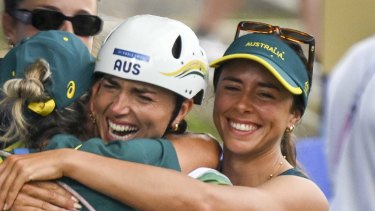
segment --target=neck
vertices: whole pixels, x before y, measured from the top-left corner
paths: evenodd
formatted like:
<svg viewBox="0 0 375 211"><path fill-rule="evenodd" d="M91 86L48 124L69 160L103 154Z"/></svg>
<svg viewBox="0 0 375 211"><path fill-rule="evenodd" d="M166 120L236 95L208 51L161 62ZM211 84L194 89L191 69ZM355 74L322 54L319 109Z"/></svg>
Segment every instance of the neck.
<svg viewBox="0 0 375 211"><path fill-rule="evenodd" d="M236 185L255 187L260 185L266 182L270 179L275 177L287 169L291 167L291 166L284 158L280 152L276 152L258 156L256 157L248 157L244 155L237 155L228 151L229 150L224 150L223 168L222 172L229 177L233 184Z"/></svg>

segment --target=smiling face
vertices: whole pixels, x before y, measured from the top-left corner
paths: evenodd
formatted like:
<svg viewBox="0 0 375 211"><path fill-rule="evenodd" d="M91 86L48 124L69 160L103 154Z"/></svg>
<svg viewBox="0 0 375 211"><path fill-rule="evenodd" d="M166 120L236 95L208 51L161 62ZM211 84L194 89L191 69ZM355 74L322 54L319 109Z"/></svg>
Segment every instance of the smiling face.
<svg viewBox="0 0 375 211"><path fill-rule="evenodd" d="M58 11L62 13L67 16L73 16L79 14L85 14L96 15L97 11L97 0L63 0L65 1L57 0L22 0L18 6L19 9L25 9L31 11L35 9L46 9ZM4 32L9 38L13 43L17 43L24 38L36 34L39 30L34 27L30 24L24 24L19 21L16 21L7 14L4 14L3 19L3 24ZM78 36L84 42L87 47L91 50L93 40L93 36ZM67 31L73 33L73 29L72 25L70 21L65 21L59 30Z"/></svg>
<svg viewBox="0 0 375 211"><path fill-rule="evenodd" d="M141 82L127 80L111 76L106 76L94 85L91 106L91 110L95 117L101 138L108 142L114 140L126 140L143 137L152 138L158 138L162 137L168 127L169 122L172 117L172 113L176 106L176 95L170 91L159 87ZM180 111L172 123L173 124L180 122L190 110L193 102L188 100L183 103Z"/></svg>
<svg viewBox="0 0 375 211"><path fill-rule="evenodd" d="M255 62L248 60L234 60L224 66L216 88L215 102L213 116L214 122L224 142L225 148L229 151L236 154L250 154L255 155L280 146L281 139L285 130L288 126L296 124L300 117L299 112L291 112L293 97L276 79L270 72L261 65Z"/></svg>

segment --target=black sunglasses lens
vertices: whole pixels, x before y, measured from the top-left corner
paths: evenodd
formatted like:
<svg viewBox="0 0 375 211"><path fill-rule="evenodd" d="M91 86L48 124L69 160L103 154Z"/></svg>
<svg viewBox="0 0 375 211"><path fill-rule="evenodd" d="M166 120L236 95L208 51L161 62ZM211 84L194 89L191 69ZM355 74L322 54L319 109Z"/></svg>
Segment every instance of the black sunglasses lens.
<svg viewBox="0 0 375 211"><path fill-rule="evenodd" d="M98 16L90 15L75 15L71 20L75 34L77 35L84 36L90 36L95 35L101 31L102 27L102 21Z"/></svg>
<svg viewBox="0 0 375 211"><path fill-rule="evenodd" d="M62 24L64 20L64 15L60 13L55 11L43 10L34 10L33 12L32 21L32 25L36 28L40 30L54 30L59 29Z"/></svg>
<svg viewBox="0 0 375 211"><path fill-rule="evenodd" d="M101 19L97 16L91 15L78 15L71 17L67 17L61 13L56 11L40 9L37 9L32 12L32 25L39 30L56 30L60 28L65 20L71 21L73 26L74 32L76 35L83 36L92 36L97 34L101 31L103 23Z"/></svg>

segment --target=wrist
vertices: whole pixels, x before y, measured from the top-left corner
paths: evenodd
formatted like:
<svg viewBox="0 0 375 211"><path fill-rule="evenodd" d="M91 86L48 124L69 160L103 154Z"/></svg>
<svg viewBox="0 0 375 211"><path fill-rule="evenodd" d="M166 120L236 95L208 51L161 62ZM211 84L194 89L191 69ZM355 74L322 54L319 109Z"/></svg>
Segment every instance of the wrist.
<svg viewBox="0 0 375 211"><path fill-rule="evenodd" d="M78 167L79 162L75 162L79 159L78 153L79 155L79 151L73 149L69 149L65 148L67 149L60 149L59 151L62 162L61 163L61 168L63 176L72 178L73 174L74 174L76 169L80 167Z"/></svg>

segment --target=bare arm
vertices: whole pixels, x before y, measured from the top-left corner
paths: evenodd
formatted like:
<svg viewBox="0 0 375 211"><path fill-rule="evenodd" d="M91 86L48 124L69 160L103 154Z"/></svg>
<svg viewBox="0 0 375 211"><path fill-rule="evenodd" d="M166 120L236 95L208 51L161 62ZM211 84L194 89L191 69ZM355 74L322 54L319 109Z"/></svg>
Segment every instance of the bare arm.
<svg viewBox="0 0 375 211"><path fill-rule="evenodd" d="M119 169L127 169L124 171L112 171L111 179L105 175L104 170L96 177L90 183L95 185L90 187L94 189L99 190L112 197L138 208L148 210L164 210L168 209L179 210L328 210L328 204L322 192L309 180L293 176L284 176L275 178L265 185L256 188L235 186L223 186L206 184L174 171L140 164L123 162L108 159L107 161L101 160L96 162L103 162L110 171L112 165L120 167ZM72 168L85 168L82 166L78 166L67 164L65 172L69 172L67 176L74 178L79 176L79 172L69 170ZM92 158L86 157L87 161L97 160L95 154ZM104 186L117 187L113 192ZM96 174L100 172L93 171L92 174ZM83 180L79 182L86 183ZM109 190L107 193L105 189Z"/></svg>
<svg viewBox="0 0 375 211"><path fill-rule="evenodd" d="M0 207L3 206L4 199L8 196L6 204L11 204L23 183L32 180L42 180L58 178L62 176L66 176L74 179L113 198L117 199L132 206L148 210L174 209L179 210L189 209L200 210L200 209L225 210L231 209L236 210L252 209L261 210L328 210L328 204L321 192L312 182L306 179L293 176L284 176L276 177L258 188L209 185L193 179L176 171L102 157L94 154L66 149L62 149L23 156L11 156L0 168ZM53 162L46 158L51 156L59 158L60 162L49 166L39 164L38 159L43 159L47 162ZM91 168L91 163L97 163L101 168ZM87 175L95 175L95 177L80 178L83 173Z"/></svg>
<svg viewBox="0 0 375 211"><path fill-rule="evenodd" d="M213 136L206 134L189 133L182 135L175 135L171 134L166 136L173 144L177 153L182 172L186 174L199 167L207 167L215 169L218 167L219 161L221 154L221 148L217 140Z"/></svg>
<svg viewBox="0 0 375 211"><path fill-rule="evenodd" d="M192 170L202 166L216 168L219 160L221 149L217 141L210 136L205 134L194 134L191 133L183 135L172 135L168 137L174 140L173 144L176 149L182 169L185 173L189 173ZM39 187L34 185L25 185L24 187L18 196L14 206L18 207L29 207L33 206L39 208L43 205L45 207L60 207L71 208L71 203L68 206L64 201L73 201L68 196L64 197L64 195L60 197L57 191L51 190L47 186L41 185ZM81 143L79 140L71 136L61 136L54 140L52 145L59 148L73 148ZM112 156L117 157L110 152L115 152L119 149L115 146L114 151L106 151L106 148L99 149L101 141L99 140L91 140L88 145L90 150L92 150L104 153L105 152L112 157ZM133 144L131 148L127 147L123 148L140 153L138 157L142 157L143 150L139 150L138 146ZM102 168L99 166L94 163L87 164L93 168ZM131 157L132 152L125 153L122 149L120 152L127 154ZM152 157L149 153L146 157L150 158ZM120 156L121 158L126 160L127 157ZM56 198L50 196L56 193ZM133 143L137 144L142 142L136 141ZM118 142L125 144L132 142ZM114 147L108 146L108 150ZM44 161L35 161L39 163ZM56 158L56 157L49 159L52 160ZM143 160L147 162L148 164L148 160Z"/></svg>

